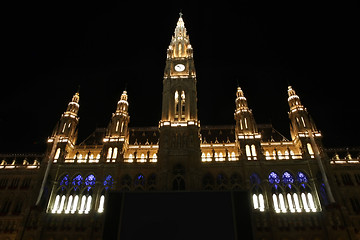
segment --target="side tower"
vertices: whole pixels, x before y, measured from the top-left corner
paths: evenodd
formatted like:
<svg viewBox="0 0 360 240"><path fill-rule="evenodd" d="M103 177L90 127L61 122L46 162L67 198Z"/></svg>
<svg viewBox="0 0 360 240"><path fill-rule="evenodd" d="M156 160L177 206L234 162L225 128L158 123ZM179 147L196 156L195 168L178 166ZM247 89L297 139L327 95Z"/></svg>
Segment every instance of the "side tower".
<svg viewBox="0 0 360 240"><path fill-rule="evenodd" d="M235 104L236 102L236 108L234 116L236 123L235 131L237 144L240 150L240 158L250 160L258 160L262 153L261 148L261 136L258 131L257 125L253 116L251 109L248 108L247 100L244 96L242 89L239 87L237 88Z"/></svg>
<svg viewBox="0 0 360 240"><path fill-rule="evenodd" d="M193 50L189 40L181 13L167 52L167 58L164 72L162 100L162 117L159 123L160 132L159 151L159 163L164 173L164 188L178 190L195 188L195 184L192 180L191 174L196 174L197 167L200 163L200 141L199 132L200 126L197 114L197 101L196 78L193 55Z"/></svg>
<svg viewBox="0 0 360 240"><path fill-rule="evenodd" d="M78 133L77 128L79 120L78 114L79 108L79 92L76 92L73 96L71 101L68 104L67 110L62 114L59 121L55 127L51 136L47 141L49 145L48 150L49 152L53 148L53 144L57 144L55 153L54 158L54 162L62 162L67 154L69 152L73 149L76 142Z"/></svg>
<svg viewBox="0 0 360 240"><path fill-rule="evenodd" d="M307 111L307 109L302 105L299 97L290 85L288 88L288 102L290 109L289 115L290 123L290 128L292 139L296 145L298 145L302 150L303 154L308 155L312 158L316 157L315 156L315 149L317 148L321 149L321 133L317 129L315 123ZM313 145L316 144L316 146Z"/></svg>
<svg viewBox="0 0 360 240"><path fill-rule="evenodd" d="M104 144L103 149L104 158L106 162L114 162L122 156L128 145L129 139L128 129L128 125L130 118L128 111L129 104L127 100L128 100L128 96L126 91L123 91L120 99L117 104L117 108L115 113L113 113L112 117L107 129L106 134L103 140Z"/></svg>

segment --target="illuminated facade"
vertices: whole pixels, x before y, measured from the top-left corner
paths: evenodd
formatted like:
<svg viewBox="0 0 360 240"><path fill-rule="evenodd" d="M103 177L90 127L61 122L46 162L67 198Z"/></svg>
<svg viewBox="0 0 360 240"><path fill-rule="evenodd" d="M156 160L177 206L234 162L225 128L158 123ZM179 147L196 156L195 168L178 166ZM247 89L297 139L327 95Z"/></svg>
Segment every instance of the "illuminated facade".
<svg viewBox="0 0 360 240"><path fill-rule="evenodd" d="M360 239L360 149L324 149L321 142L322 135L292 87L287 88L288 97L291 139L287 139L270 125L257 124L242 89L235 89L235 124L223 126L201 126L197 114L197 103L196 74L192 48L181 14L168 48L163 81L162 115L157 127L129 127L128 92L123 92L107 127L98 129L81 143L76 143L80 94L76 92L48 140L48 151L43 155L1 155L0 174L0 239L101 239L107 193L113 191L216 191L247 190L252 203L252 224L255 239Z"/></svg>

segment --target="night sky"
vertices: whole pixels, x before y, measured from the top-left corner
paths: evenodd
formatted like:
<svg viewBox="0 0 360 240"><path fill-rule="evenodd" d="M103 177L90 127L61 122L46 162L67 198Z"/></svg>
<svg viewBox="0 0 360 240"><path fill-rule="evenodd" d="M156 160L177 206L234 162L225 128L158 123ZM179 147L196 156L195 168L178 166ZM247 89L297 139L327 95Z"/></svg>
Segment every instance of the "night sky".
<svg viewBox="0 0 360 240"><path fill-rule="evenodd" d="M359 146L359 119L360 113L358 93L359 70L358 59L359 54L358 21L356 3L319 4L288 1L262 4L254 1L241 1L234 5L225 1L215 1L222 3L205 5L192 1L168 1L164 4L155 5L149 0L146 4L136 1L123 1L109 3L80 1L51 1L19 3L12 1L3 7L1 36L2 40L3 60L2 82L0 98L0 153L43 152L47 138L80 84L80 104L79 143L98 127L106 127L122 92L126 88L129 96L130 126L157 126L161 116L162 81L167 49L175 28L180 9L193 47L198 86L198 115L202 125L234 124L235 95L237 84L241 86L258 123L269 123L290 139L287 97L287 85L292 85L322 132L326 147L344 147Z"/></svg>

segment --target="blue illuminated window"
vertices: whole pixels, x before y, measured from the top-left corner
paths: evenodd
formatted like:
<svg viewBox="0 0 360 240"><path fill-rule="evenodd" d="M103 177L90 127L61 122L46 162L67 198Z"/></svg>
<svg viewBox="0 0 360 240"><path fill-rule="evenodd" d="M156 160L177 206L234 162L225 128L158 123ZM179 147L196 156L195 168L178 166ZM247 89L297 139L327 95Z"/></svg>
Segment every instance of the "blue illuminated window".
<svg viewBox="0 0 360 240"><path fill-rule="evenodd" d="M300 172L298 172L297 175L297 179L299 183L306 183L308 182L308 178L307 177L304 173Z"/></svg>
<svg viewBox="0 0 360 240"><path fill-rule="evenodd" d="M280 183L280 179L278 175L274 172L271 172L269 175L268 179L271 184L278 183L276 184Z"/></svg>
<svg viewBox="0 0 360 240"><path fill-rule="evenodd" d="M259 176L257 175L259 174L254 173L252 175L251 173L250 179L250 183L253 184L260 184L261 182L261 180Z"/></svg>
<svg viewBox="0 0 360 240"><path fill-rule="evenodd" d="M140 174L138 174L135 179L135 185L145 185L145 179L144 175Z"/></svg>
<svg viewBox="0 0 360 240"><path fill-rule="evenodd" d="M83 179L81 175L77 175L77 176L73 178L72 185L75 186L79 186L83 183Z"/></svg>
<svg viewBox="0 0 360 240"><path fill-rule="evenodd" d="M110 175L106 176L106 177L103 184L105 185L103 186L109 185L107 186L112 186L113 183L113 179L111 175Z"/></svg>
<svg viewBox="0 0 360 240"><path fill-rule="evenodd" d="M60 182L60 186L68 186L69 182L69 175L68 174L66 175L62 178Z"/></svg>
<svg viewBox="0 0 360 240"><path fill-rule="evenodd" d="M85 185L88 186L95 186L96 179L94 175L90 174L92 175L87 176L85 180Z"/></svg>
<svg viewBox="0 0 360 240"><path fill-rule="evenodd" d="M287 172L284 172L282 176L282 180L284 184L289 184L294 183L294 179L292 175L291 173L290 175L290 173L286 171Z"/></svg>

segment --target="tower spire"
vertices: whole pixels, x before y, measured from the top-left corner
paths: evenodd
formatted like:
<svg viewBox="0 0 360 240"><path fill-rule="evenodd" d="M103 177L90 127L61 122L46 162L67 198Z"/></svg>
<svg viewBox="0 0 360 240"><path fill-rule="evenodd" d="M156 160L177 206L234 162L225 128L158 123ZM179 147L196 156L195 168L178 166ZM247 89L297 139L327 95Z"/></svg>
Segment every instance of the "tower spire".
<svg viewBox="0 0 360 240"><path fill-rule="evenodd" d="M174 31L174 35L173 35L169 46L167 52L167 58L173 59L182 58L192 58L193 56L192 46L191 45L189 39L182 16L183 16L182 12L180 12L178 21Z"/></svg>

